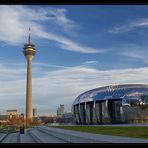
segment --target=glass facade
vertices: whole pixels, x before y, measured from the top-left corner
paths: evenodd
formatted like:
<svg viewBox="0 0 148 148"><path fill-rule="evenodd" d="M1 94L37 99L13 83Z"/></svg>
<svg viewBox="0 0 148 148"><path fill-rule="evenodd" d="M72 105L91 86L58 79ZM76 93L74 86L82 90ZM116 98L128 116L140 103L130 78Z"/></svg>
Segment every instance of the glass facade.
<svg viewBox="0 0 148 148"><path fill-rule="evenodd" d="M86 124L92 124L93 122L93 102L88 102L86 105L86 115L87 119L86 122L87 120Z"/></svg>
<svg viewBox="0 0 148 148"><path fill-rule="evenodd" d="M79 97L78 96L74 102L73 107L73 112L75 116L77 125L78 124L95 124L116 123L148 123L148 85L136 84L131 84L127 85L118 85L118 87L108 86L88 91L88 92L81 94ZM79 103L79 100L81 100L81 103ZM93 100L94 101L89 101L89 100Z"/></svg>
<svg viewBox="0 0 148 148"><path fill-rule="evenodd" d="M108 108L110 116L111 122L110 120L111 123L124 122L125 121L124 116L122 105L122 100L121 99L117 100L119 99L115 100L109 100L108 103Z"/></svg>
<svg viewBox="0 0 148 148"><path fill-rule="evenodd" d="M95 108L95 104L97 103L93 102L93 124L97 124L98 122L97 123L97 118Z"/></svg>
<svg viewBox="0 0 148 148"><path fill-rule="evenodd" d="M110 121L109 113L107 107L107 102L105 101L97 101L95 107L95 111L97 122L97 123L101 124L102 123L109 123Z"/></svg>
<svg viewBox="0 0 148 148"><path fill-rule="evenodd" d="M80 113L81 123L84 124L86 123L86 119L85 110L85 104L83 103L81 104L80 105Z"/></svg>
<svg viewBox="0 0 148 148"><path fill-rule="evenodd" d="M79 105L76 105L75 108L75 112L76 122L77 124L81 124L79 113Z"/></svg>
<svg viewBox="0 0 148 148"><path fill-rule="evenodd" d="M102 110L102 123L109 123L110 122L110 118L108 110L107 102L105 101L103 102L101 102Z"/></svg>
<svg viewBox="0 0 148 148"><path fill-rule="evenodd" d="M95 107L95 113L97 121L97 123L102 123L102 117L101 110L101 106L99 102L96 102Z"/></svg>

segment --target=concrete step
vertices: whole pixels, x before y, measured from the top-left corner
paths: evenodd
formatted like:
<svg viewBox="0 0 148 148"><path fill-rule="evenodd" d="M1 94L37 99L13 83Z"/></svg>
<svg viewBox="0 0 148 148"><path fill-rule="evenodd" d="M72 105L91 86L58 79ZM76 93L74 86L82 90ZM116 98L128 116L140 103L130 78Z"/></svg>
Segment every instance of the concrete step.
<svg viewBox="0 0 148 148"><path fill-rule="evenodd" d="M83 132L68 130L57 128L53 128L45 126L39 126L41 127L37 127L41 130L45 132L48 132L49 134L61 139L70 143L148 143L148 141L147 139L135 138L125 137L119 136L115 136L99 134L95 134L91 133Z"/></svg>
<svg viewBox="0 0 148 148"><path fill-rule="evenodd" d="M43 131L39 131L39 130L35 128L29 131L29 132L33 138L33 140L34 138L36 142L39 143L67 143L65 141L61 140L60 139L50 135Z"/></svg>
<svg viewBox="0 0 148 148"><path fill-rule="evenodd" d="M36 138L35 140L29 132L29 130L27 131L23 134L20 134L20 143L37 143Z"/></svg>
<svg viewBox="0 0 148 148"><path fill-rule="evenodd" d="M36 142L37 143L43 143L43 142L39 137L38 135L33 132L33 130L30 130L29 133L31 136Z"/></svg>

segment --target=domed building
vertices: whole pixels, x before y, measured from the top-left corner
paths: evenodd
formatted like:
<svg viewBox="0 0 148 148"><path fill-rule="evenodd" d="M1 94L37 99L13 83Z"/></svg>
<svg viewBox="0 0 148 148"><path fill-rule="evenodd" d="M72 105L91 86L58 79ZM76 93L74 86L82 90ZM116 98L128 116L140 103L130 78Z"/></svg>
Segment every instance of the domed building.
<svg viewBox="0 0 148 148"><path fill-rule="evenodd" d="M76 120L76 124L84 125L88 124L97 124L118 123L148 123L148 85L138 84L129 84L125 85L113 85L97 88L83 93L77 97L73 103L72 109Z"/></svg>

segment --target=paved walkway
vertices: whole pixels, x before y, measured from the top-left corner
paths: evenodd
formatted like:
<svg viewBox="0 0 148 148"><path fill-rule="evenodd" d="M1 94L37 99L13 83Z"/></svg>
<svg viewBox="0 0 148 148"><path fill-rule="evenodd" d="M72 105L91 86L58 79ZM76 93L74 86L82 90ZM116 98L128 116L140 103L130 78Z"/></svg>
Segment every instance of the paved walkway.
<svg viewBox="0 0 148 148"><path fill-rule="evenodd" d="M95 134L84 132L75 131L62 129L57 128L53 128L45 126L40 126L42 127L38 127L48 131L53 132L57 132L69 135L72 135L78 137L84 137L90 139L97 140L98 140L99 144L100 142L103 143L148 143L148 140L147 139L133 138L126 137L116 136L105 135L99 134ZM88 141L89 144L89 139Z"/></svg>

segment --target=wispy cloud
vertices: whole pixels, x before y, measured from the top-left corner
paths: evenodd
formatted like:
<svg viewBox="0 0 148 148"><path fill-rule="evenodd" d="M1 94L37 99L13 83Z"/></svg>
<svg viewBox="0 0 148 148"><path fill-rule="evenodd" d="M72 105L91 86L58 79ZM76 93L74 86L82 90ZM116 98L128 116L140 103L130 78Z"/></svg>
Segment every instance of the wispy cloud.
<svg viewBox="0 0 148 148"><path fill-rule="evenodd" d="M81 64L87 64L85 65L90 64L98 64L100 62L96 61L86 61Z"/></svg>
<svg viewBox="0 0 148 148"><path fill-rule="evenodd" d="M146 48L145 50L145 47L140 47L142 48L135 46L134 47L130 48L132 47L127 48L129 47L126 48L129 49L122 52L119 52L118 54L128 57L131 59L138 60L144 63L148 63L148 55L147 57L148 53Z"/></svg>
<svg viewBox="0 0 148 148"><path fill-rule="evenodd" d="M137 28L148 27L148 18L138 18L140 19L133 20L130 22L120 25L118 25L109 30L107 30L111 33L118 33L127 32L133 30Z"/></svg>
<svg viewBox="0 0 148 148"><path fill-rule="evenodd" d="M86 65L82 65L71 67L63 67L59 66L59 69L53 70L47 67L55 66L57 69L58 65L50 65L42 63L37 63L32 67L34 67L33 72L33 106L37 108L39 113L45 113L49 114L55 112L60 103L65 104L67 110L70 111L72 103L77 96L87 90L103 86L114 84L144 83L148 83L148 67L136 68L123 69L105 70L98 70L92 67L87 67ZM16 63L9 65L4 62L1 66L1 71L0 78L6 77L4 81L0 81L0 102L1 100L0 108L3 110L7 109L18 108L25 111L25 101L26 95L25 97L26 87L26 73L23 68L18 65L22 63ZM43 74L38 76L34 77L35 73L39 72ZM11 80L9 78L11 74Z"/></svg>
<svg viewBox="0 0 148 148"><path fill-rule="evenodd" d="M71 51L85 53L97 53L106 52L107 50L96 48L86 46L76 42L72 40L57 34L57 32L52 33L51 34L52 30L49 31L42 23L43 21L52 20L51 22L54 22L60 26L61 30L68 29L66 30L72 29L75 24L72 20L66 17L66 9L52 8L47 9L39 8L38 9L34 7L32 9L26 6L9 6L1 5L0 8L0 41L1 41L8 44L13 44L15 45L20 43L24 43L24 37L25 39L27 33L27 29L31 26L33 31L33 35L37 36L38 37L50 40L55 41L60 48Z"/></svg>
<svg viewBox="0 0 148 148"><path fill-rule="evenodd" d="M106 50L108 49L103 49L88 47L81 45L73 41L63 37L59 35L51 34L53 33L48 33L37 28L33 28L35 29L35 34L40 37L51 40L56 41L61 48L67 50L76 52L87 53L100 53L108 51Z"/></svg>
<svg viewBox="0 0 148 148"><path fill-rule="evenodd" d="M70 19L66 16L67 10L62 8L63 9L56 8L58 9L51 9L50 13L49 11L48 13L48 17L53 20L58 24L56 25L62 26L60 27L64 28L64 31L68 30L73 29L76 27L78 27L78 26L74 21Z"/></svg>
<svg viewBox="0 0 148 148"><path fill-rule="evenodd" d="M94 67L100 65L100 62L98 61L86 61L82 63L81 62L81 67Z"/></svg>
<svg viewBox="0 0 148 148"><path fill-rule="evenodd" d="M148 62L146 59L146 56L144 55L145 54L139 51L127 51L120 54L122 54L123 55L131 58L138 59L143 61Z"/></svg>

